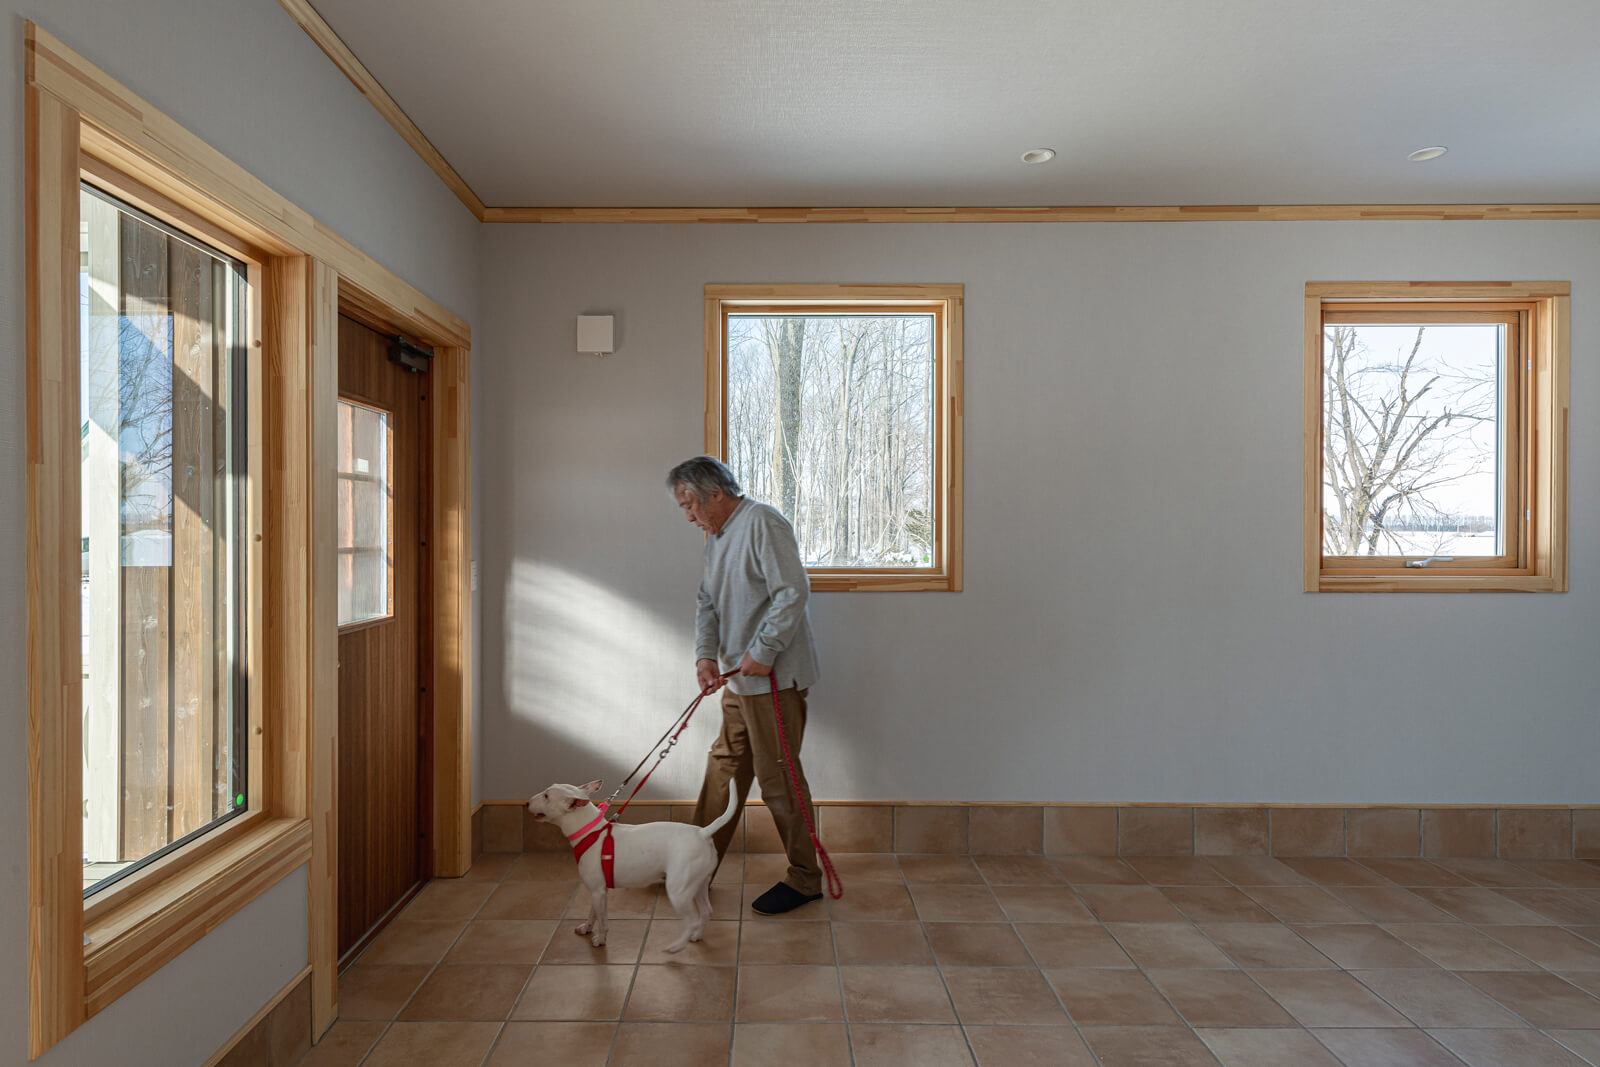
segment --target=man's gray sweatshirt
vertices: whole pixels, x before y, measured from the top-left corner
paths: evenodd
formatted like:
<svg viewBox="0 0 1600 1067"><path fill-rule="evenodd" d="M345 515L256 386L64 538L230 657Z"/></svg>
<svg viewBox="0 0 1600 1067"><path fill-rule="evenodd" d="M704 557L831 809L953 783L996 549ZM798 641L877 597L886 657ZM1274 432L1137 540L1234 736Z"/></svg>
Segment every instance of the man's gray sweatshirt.
<svg viewBox="0 0 1600 1067"><path fill-rule="evenodd" d="M704 576L698 591L696 659L716 659L723 671L736 667L747 650L755 661L772 667L780 688L808 689L820 677L807 610L809 582L790 523L773 507L743 497L717 534L706 537ZM748 696L770 691L766 677L735 676L728 680L728 687L737 694Z"/></svg>

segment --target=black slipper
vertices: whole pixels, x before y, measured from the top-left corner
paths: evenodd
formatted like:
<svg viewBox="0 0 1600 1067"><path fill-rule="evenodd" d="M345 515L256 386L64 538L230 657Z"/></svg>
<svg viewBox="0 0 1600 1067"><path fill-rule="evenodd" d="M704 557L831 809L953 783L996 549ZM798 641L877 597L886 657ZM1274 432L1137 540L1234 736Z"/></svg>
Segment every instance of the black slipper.
<svg viewBox="0 0 1600 1067"><path fill-rule="evenodd" d="M802 893L786 883L780 882L756 899L751 906L756 913L764 915L775 915L785 913L805 904L822 898L821 892L808 895Z"/></svg>

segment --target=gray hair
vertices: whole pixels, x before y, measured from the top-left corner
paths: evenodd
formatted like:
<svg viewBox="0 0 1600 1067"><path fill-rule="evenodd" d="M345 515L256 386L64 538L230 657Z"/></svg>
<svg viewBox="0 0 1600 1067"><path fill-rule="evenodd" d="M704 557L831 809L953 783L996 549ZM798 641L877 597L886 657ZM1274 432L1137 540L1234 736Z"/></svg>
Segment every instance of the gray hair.
<svg viewBox="0 0 1600 1067"><path fill-rule="evenodd" d="M719 490L731 497L742 497L742 490L730 468L721 461L713 457L703 455L682 462L673 467L666 477L666 485L669 491L675 491L678 486L686 486L702 503L710 496Z"/></svg>

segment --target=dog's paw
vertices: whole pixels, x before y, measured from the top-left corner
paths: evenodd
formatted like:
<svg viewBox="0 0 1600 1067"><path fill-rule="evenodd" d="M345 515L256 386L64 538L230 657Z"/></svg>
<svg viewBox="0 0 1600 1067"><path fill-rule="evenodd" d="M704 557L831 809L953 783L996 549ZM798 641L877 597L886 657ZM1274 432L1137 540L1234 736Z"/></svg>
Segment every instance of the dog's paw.
<svg viewBox="0 0 1600 1067"><path fill-rule="evenodd" d="M672 954L680 952L684 945L680 943L675 943L666 946L665 951Z"/></svg>
<svg viewBox="0 0 1600 1067"><path fill-rule="evenodd" d="M586 922L575 928L573 932L578 936L586 936L591 933L594 924Z"/></svg>
<svg viewBox="0 0 1600 1067"><path fill-rule="evenodd" d="M606 940L605 935L597 932L591 938L591 944L596 948L605 946Z"/></svg>
<svg viewBox="0 0 1600 1067"><path fill-rule="evenodd" d="M703 938L703 933L698 931L688 936L688 940L692 942L700 942Z"/></svg>

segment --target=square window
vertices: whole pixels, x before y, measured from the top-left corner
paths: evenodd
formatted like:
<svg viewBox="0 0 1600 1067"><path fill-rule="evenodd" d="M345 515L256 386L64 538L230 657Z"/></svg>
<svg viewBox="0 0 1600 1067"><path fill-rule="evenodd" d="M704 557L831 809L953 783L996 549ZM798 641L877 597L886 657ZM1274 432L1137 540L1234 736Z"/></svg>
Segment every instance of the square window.
<svg viewBox="0 0 1600 1067"><path fill-rule="evenodd" d="M725 459L749 495L778 509L792 523L814 590L960 589L960 286L739 286L707 285L708 453Z"/></svg>
<svg viewBox="0 0 1600 1067"><path fill-rule="evenodd" d="M1390 283L1346 286L1316 283L1307 286L1306 581L1307 591L1394 591L1553 590L1565 583L1565 285L1495 284L1442 286Z"/></svg>

